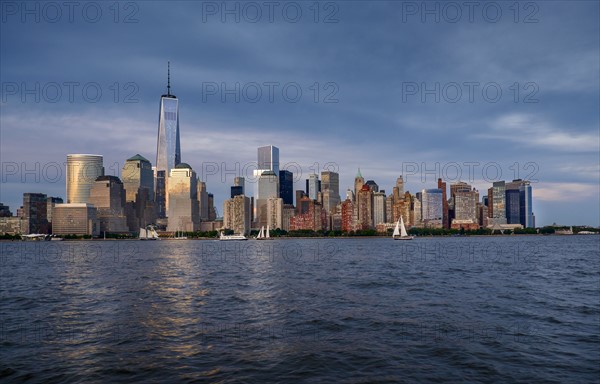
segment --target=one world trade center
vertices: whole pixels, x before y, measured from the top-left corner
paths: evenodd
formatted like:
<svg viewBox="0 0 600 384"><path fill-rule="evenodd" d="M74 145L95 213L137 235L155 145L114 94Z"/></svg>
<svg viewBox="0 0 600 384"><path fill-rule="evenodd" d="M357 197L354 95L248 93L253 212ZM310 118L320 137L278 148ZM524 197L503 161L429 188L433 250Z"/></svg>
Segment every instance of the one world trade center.
<svg viewBox="0 0 600 384"><path fill-rule="evenodd" d="M156 168L156 193L157 215L161 218L165 218L168 206L168 178L170 170L181 162L178 98L170 93L170 62L168 65L168 77L167 94L163 94L160 99L159 120L157 144Z"/></svg>

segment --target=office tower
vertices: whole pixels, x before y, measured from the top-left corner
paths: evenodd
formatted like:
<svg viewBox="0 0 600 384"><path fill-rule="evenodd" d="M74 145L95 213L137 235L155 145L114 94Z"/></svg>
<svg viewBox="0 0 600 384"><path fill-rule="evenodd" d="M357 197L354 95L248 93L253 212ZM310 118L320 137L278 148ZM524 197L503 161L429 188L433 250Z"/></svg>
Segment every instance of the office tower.
<svg viewBox="0 0 600 384"><path fill-rule="evenodd" d="M357 214L357 229L364 230L371 229L374 227L373 220L373 192L368 185L364 184L358 193L357 200L356 208Z"/></svg>
<svg viewBox="0 0 600 384"><path fill-rule="evenodd" d="M251 204L250 199L242 194L241 194L224 201L223 220L223 226L224 228L233 230L235 234L248 234L251 227Z"/></svg>
<svg viewBox="0 0 600 384"><path fill-rule="evenodd" d="M421 192L421 217L424 227L429 228L443 228L443 198L444 194L442 190L438 188L439 189L423 189Z"/></svg>
<svg viewBox="0 0 600 384"><path fill-rule="evenodd" d="M283 200L284 204L293 205L294 194L293 187L293 173L289 171L285 170L279 170L279 195Z"/></svg>
<svg viewBox="0 0 600 384"><path fill-rule="evenodd" d="M354 196L356 200L358 197L358 192L362 189L362 185L363 187L365 181L360 171L360 168L358 168L358 171L354 181Z"/></svg>
<svg viewBox="0 0 600 384"><path fill-rule="evenodd" d="M299 212L300 202L302 198L303 197L305 196L305 192L301 190L296 190L295 192L296 210L298 212Z"/></svg>
<svg viewBox="0 0 600 384"><path fill-rule="evenodd" d="M49 225L49 232L52 233L52 216L54 207L58 204L63 204L63 199L59 197L47 197L46 201L47 207L47 218Z"/></svg>
<svg viewBox="0 0 600 384"><path fill-rule="evenodd" d="M323 206L326 212L329 214L333 213L338 205L342 202L339 193L339 175L337 172L329 171L322 171L321 174L321 190L323 194Z"/></svg>
<svg viewBox="0 0 600 384"><path fill-rule="evenodd" d="M514 180L505 184L505 213L507 224L520 224L521 205L520 198L520 187L522 183L522 180Z"/></svg>
<svg viewBox="0 0 600 384"><path fill-rule="evenodd" d="M475 189L467 191L463 189L458 189L452 196L454 203L454 216L450 227L458 229L462 228L469 229L477 229L479 226L477 207L479 200L479 193Z"/></svg>
<svg viewBox="0 0 600 384"><path fill-rule="evenodd" d="M66 186L67 203L88 203L91 188L96 179L104 174L103 159L102 155L84 154L67 154Z"/></svg>
<svg viewBox="0 0 600 384"><path fill-rule="evenodd" d="M196 174L188 164L184 163L180 163L171 169L168 181L169 188L168 193L169 204L168 207L168 225L167 230L173 232L179 231L194 232L198 230L200 221L199 214L199 205L197 197L198 193L197 178Z"/></svg>
<svg viewBox="0 0 600 384"><path fill-rule="evenodd" d="M369 180L364 184L367 185L368 185L373 192L379 192L379 187L377 183L373 180Z"/></svg>
<svg viewBox="0 0 600 384"><path fill-rule="evenodd" d="M119 233L129 231L125 214L125 204L126 194L121 181L118 177L112 176L100 176L95 181L90 192L90 197L89 201L96 209L96 216L99 226L100 233L113 232Z"/></svg>
<svg viewBox="0 0 600 384"><path fill-rule="evenodd" d="M126 160L122 170L122 179L123 187L126 192L126 202L135 202L140 189L145 190L148 195L149 200L154 200L154 173L150 161L138 154L136 155Z"/></svg>
<svg viewBox="0 0 600 384"><path fill-rule="evenodd" d="M98 223L96 217L96 209L93 205L85 203L68 203L66 204L58 204L54 207L52 229L53 227L53 234L64 235L85 235L98 236L100 232Z"/></svg>
<svg viewBox="0 0 600 384"><path fill-rule="evenodd" d="M208 193L208 220L211 221L215 221L217 217L216 207L214 205L214 196L212 193Z"/></svg>
<svg viewBox="0 0 600 384"><path fill-rule="evenodd" d="M125 213L129 230L133 232L138 232L140 228L145 228L147 225L155 223L157 214L154 198L155 189L154 184L154 172L150 161L138 154L126 160L122 170L122 181L125 192Z"/></svg>
<svg viewBox="0 0 600 384"><path fill-rule="evenodd" d="M283 198L271 197L267 199L267 225L272 229L282 229L283 225L282 226L283 214Z"/></svg>
<svg viewBox="0 0 600 384"><path fill-rule="evenodd" d="M209 208L208 193L206 189L206 183L197 179L197 195L199 206L199 216L201 221L209 221Z"/></svg>
<svg viewBox="0 0 600 384"><path fill-rule="evenodd" d="M386 223L386 199L385 192L375 192L373 195L373 223L374 225Z"/></svg>
<svg viewBox="0 0 600 384"><path fill-rule="evenodd" d="M483 196L482 197L482 204L487 207L488 205L488 197L489 196L485 195Z"/></svg>
<svg viewBox="0 0 600 384"><path fill-rule="evenodd" d="M168 68L167 94L163 94L160 99L156 163L156 168L155 198L157 205L157 211L158 217L164 218L168 211L169 197L167 191L169 191L168 183L170 175L170 171L181 162L178 98L170 93L170 62Z"/></svg>
<svg viewBox="0 0 600 384"><path fill-rule="evenodd" d="M532 189L531 185L529 181L523 181L519 187L520 197L520 223L526 228L535 228L535 219L532 210Z"/></svg>
<svg viewBox="0 0 600 384"><path fill-rule="evenodd" d="M307 180L307 194L309 198L313 200L317 200L317 195L320 190L319 189L319 184L318 175L316 174L310 174L308 179Z"/></svg>
<svg viewBox="0 0 600 384"><path fill-rule="evenodd" d="M283 205L282 218L282 230L289 231L290 229L291 218L294 217L295 213L295 209L293 205L285 204Z"/></svg>
<svg viewBox="0 0 600 384"><path fill-rule="evenodd" d="M422 214L422 194L421 192L417 192L413 200L412 211L413 209L413 226L418 227L423 227Z"/></svg>
<svg viewBox="0 0 600 384"><path fill-rule="evenodd" d="M506 224L506 190L505 181L500 181L496 182L493 182L493 186L488 189L488 209L489 225L499 225Z"/></svg>
<svg viewBox="0 0 600 384"><path fill-rule="evenodd" d="M483 204L484 203L479 203L478 206L478 223L480 227L487 227L489 223L488 222L488 206Z"/></svg>
<svg viewBox="0 0 600 384"><path fill-rule="evenodd" d="M405 194L403 177L402 175L397 178L395 187L394 188L393 193L397 190L398 197L395 193L394 196L396 198L403 198L404 194Z"/></svg>
<svg viewBox="0 0 600 384"><path fill-rule="evenodd" d="M278 184L279 178L274 171L266 170L260 176L257 184L258 188L258 194L259 198L255 200L256 208L256 215L255 215L258 227L267 225L267 202L269 198L278 197L279 188Z"/></svg>
<svg viewBox="0 0 600 384"><path fill-rule="evenodd" d="M447 229L450 227L449 210L447 195L447 189L446 182L443 182L441 178L438 178L438 187L442 192L442 227Z"/></svg>
<svg viewBox="0 0 600 384"><path fill-rule="evenodd" d="M233 186L231 187L230 188L230 198L234 198L234 197L239 195L243 195L243 187L241 186Z"/></svg>
<svg viewBox="0 0 600 384"><path fill-rule="evenodd" d="M47 195L40 193L23 193L23 211L22 233L27 234L45 234L49 233L49 226L47 218Z"/></svg>
<svg viewBox="0 0 600 384"><path fill-rule="evenodd" d="M349 199L354 202L355 200L355 196L354 192L351 189L347 189L346 194L346 198L344 199L348 200Z"/></svg>
<svg viewBox="0 0 600 384"><path fill-rule="evenodd" d="M263 196L260 192L260 177L264 172L269 171L273 172L276 176L277 180L276 184L277 184L276 188L277 193L276 197L278 197L279 189L278 183L279 181L279 149L276 147L271 145L267 146L259 147L257 151L257 168L254 172L254 178L257 182L255 183L254 198L255 205L254 208L254 217L258 216L257 208L258 200L261 199L266 199L271 196Z"/></svg>
<svg viewBox="0 0 600 384"><path fill-rule="evenodd" d="M5 205L1 203L0 204L0 217L12 217L12 213L9 208L10 207Z"/></svg>
<svg viewBox="0 0 600 384"><path fill-rule="evenodd" d="M243 177L235 177L234 180L234 186L237 187L241 187L242 194L246 195L245 194L245 178Z"/></svg>
<svg viewBox="0 0 600 384"><path fill-rule="evenodd" d="M272 171L277 175L279 175L279 149L276 147L271 145L269 146L258 147L258 170L268 170Z"/></svg>
<svg viewBox="0 0 600 384"><path fill-rule="evenodd" d="M352 199L348 198L341 204L341 210L342 230L347 232L354 231L355 226L354 219L354 203Z"/></svg>

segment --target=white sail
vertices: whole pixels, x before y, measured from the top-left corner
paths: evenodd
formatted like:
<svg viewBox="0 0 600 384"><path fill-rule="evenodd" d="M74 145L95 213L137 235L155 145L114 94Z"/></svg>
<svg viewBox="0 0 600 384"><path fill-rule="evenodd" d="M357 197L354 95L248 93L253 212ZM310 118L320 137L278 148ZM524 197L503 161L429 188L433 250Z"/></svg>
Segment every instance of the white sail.
<svg viewBox="0 0 600 384"><path fill-rule="evenodd" d="M270 229L269 225L267 225L266 234L265 238L270 238Z"/></svg>
<svg viewBox="0 0 600 384"><path fill-rule="evenodd" d="M262 226L257 237L257 239L261 239L265 237L264 232L264 226Z"/></svg>
<svg viewBox="0 0 600 384"><path fill-rule="evenodd" d="M400 221L401 237L408 237L407 231L406 231L403 220L402 216L401 215Z"/></svg>
<svg viewBox="0 0 600 384"><path fill-rule="evenodd" d="M146 229L142 228L140 228L139 233L139 238L147 238L147 234Z"/></svg>
<svg viewBox="0 0 600 384"><path fill-rule="evenodd" d="M395 237L400 235L399 226L400 221L399 220L396 224L395 229L394 227L393 237Z"/></svg>

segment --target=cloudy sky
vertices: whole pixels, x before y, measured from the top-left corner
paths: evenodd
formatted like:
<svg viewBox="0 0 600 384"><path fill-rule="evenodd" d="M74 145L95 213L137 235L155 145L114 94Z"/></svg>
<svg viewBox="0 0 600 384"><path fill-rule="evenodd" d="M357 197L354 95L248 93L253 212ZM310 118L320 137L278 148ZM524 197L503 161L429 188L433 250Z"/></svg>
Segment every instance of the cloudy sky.
<svg viewBox="0 0 600 384"><path fill-rule="evenodd" d="M205 2L179 1L93 2L15 2L2 2L0 43L2 183L0 201L16 212L24 192L41 192L56 196L65 196L64 164L68 153L96 153L104 155L105 173L118 175L125 159L138 153L155 163L159 97L166 92L166 66L170 60L172 92L179 97L182 159L193 167L214 195L219 213L235 173L251 177L258 145L279 146L281 166L294 171L299 189L309 173L326 169L340 171L341 196L351 184L359 166L365 179L372 179L389 192L398 175L404 174L410 192L434 187L437 177L470 182L483 193L494 180L532 179L536 224L600 224L599 192L600 156L599 2L591 1L481 2L471 6L464 2L354 1L322 2Z"/></svg>

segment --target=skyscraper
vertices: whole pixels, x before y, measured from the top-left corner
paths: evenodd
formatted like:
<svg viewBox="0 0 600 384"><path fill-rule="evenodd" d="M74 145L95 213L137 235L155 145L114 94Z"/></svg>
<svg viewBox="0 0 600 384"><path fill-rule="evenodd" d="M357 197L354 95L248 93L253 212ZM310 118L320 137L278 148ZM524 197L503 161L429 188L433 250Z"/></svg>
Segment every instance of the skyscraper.
<svg viewBox="0 0 600 384"><path fill-rule="evenodd" d="M97 178L104 174L103 159L102 155L86 154L67 154L66 186L67 203L88 203L91 188Z"/></svg>
<svg viewBox="0 0 600 384"><path fill-rule="evenodd" d="M188 164L184 163L180 163L171 170L168 182L169 192L168 230L173 232L178 231L186 231L190 232L198 230L200 221L199 214L199 205L197 197L198 193L197 180L196 174Z"/></svg>
<svg viewBox="0 0 600 384"><path fill-rule="evenodd" d="M493 183L493 187L488 189L488 207L489 225L499 225L506 224L506 186L505 181L498 181Z"/></svg>
<svg viewBox="0 0 600 384"><path fill-rule="evenodd" d="M356 177L355 175L354 188L354 198L357 199L358 197L358 193L362 188L363 184L364 186L365 181L360 171L360 169L359 167Z"/></svg>
<svg viewBox="0 0 600 384"><path fill-rule="evenodd" d="M170 93L170 64L169 62L168 73L168 77L167 94L163 94L160 99L156 165L156 199L159 217L165 217L168 207L168 178L171 170L181 162L179 119L179 113L178 98Z"/></svg>
<svg viewBox="0 0 600 384"><path fill-rule="evenodd" d="M423 189L421 192L421 220L426 228L443 228L443 196L444 194L442 190L438 188L439 189Z"/></svg>
<svg viewBox="0 0 600 384"><path fill-rule="evenodd" d="M319 189L319 184L318 175L313 173L309 175L309 179L307 181L307 194L309 198L313 200L317 200L317 195L320 190Z"/></svg>
<svg viewBox="0 0 600 384"><path fill-rule="evenodd" d="M532 189L531 185L529 181L523 181L519 189L520 193L520 223L526 228L535 228L535 218L532 211Z"/></svg>
<svg viewBox="0 0 600 384"><path fill-rule="evenodd" d="M293 189L293 173L287 170L279 170L279 195L283 200L284 204L292 205L293 203L294 192Z"/></svg>
<svg viewBox="0 0 600 384"><path fill-rule="evenodd" d="M119 178L114 176L100 176L95 181L90 192L90 202L96 209L96 216L99 226L100 232L127 232L128 230L125 212L125 192L123 184Z"/></svg>
<svg viewBox="0 0 600 384"><path fill-rule="evenodd" d="M254 217L258 217L257 206L258 199L266 199L272 196L264 196L260 194L259 185L260 176L267 171L272 171L277 177L277 195L279 192L279 188L278 184L279 180L279 149L274 146L271 145L267 146L259 147L257 153L257 168L254 172L255 185L254 192Z"/></svg>
<svg viewBox="0 0 600 384"><path fill-rule="evenodd" d="M44 234L49 232L49 226L47 218L47 197L45 194L37 193L23 193L23 224L22 233L29 234Z"/></svg>
<svg viewBox="0 0 600 384"><path fill-rule="evenodd" d="M125 191L125 213L127 217L127 224L130 230L136 232L141 228L145 228L149 224L156 222L156 209L154 201L154 176L151 163L147 159L137 153L136 155L126 160L122 172L122 180ZM100 212L97 217L101 217Z"/></svg>

